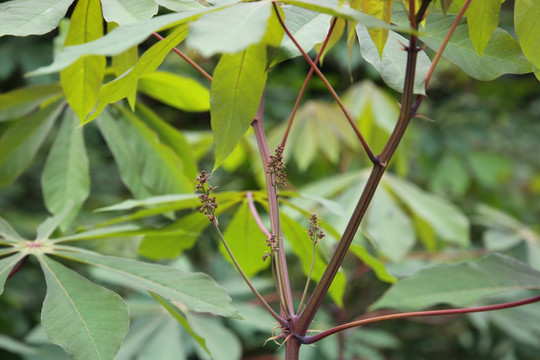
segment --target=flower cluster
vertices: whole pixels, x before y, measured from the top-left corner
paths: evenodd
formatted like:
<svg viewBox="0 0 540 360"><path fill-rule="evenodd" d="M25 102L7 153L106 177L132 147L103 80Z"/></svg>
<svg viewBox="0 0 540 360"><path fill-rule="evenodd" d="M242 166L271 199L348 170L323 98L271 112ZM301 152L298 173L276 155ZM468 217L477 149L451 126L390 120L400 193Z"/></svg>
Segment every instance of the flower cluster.
<svg viewBox="0 0 540 360"><path fill-rule="evenodd" d="M285 166L283 162L283 150L284 150L283 146L278 146L275 151L275 155L270 155L266 171L268 174L273 175L273 185L279 185L283 186L286 184L287 176L286 178Z"/></svg>
<svg viewBox="0 0 540 360"><path fill-rule="evenodd" d="M263 261L264 261L275 252L279 250L278 242L277 239L276 235L270 235L266 240L267 246L271 248L270 252L265 252L265 253L263 257Z"/></svg>
<svg viewBox="0 0 540 360"><path fill-rule="evenodd" d="M308 230L308 234L312 241L316 244L326 236L324 232L320 229L319 222L317 215L313 213L309 219L310 224L310 228Z"/></svg>
<svg viewBox="0 0 540 360"><path fill-rule="evenodd" d="M211 192L216 188L209 185L208 182L210 175L205 172L203 169L200 174L196 179L197 183L196 188L197 191L202 192L199 195L199 200L202 205L199 211L207 216L210 221L217 221L217 220L214 214L217 207L218 207L218 203L215 196L211 196Z"/></svg>

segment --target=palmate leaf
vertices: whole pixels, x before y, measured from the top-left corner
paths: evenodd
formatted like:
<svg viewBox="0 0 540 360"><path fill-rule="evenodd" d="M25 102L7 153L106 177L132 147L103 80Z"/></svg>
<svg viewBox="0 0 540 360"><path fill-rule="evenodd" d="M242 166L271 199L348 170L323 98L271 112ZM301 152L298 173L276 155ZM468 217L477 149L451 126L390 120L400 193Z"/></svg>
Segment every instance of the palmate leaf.
<svg viewBox="0 0 540 360"><path fill-rule="evenodd" d="M362 0L362 11L367 14L371 15L379 19L380 19L386 23L390 23L391 17L391 13L392 1L368 0ZM373 29L368 29L369 34L378 51L380 59L383 59L383 52L388 36L389 30L384 28L380 29L375 28Z"/></svg>
<svg viewBox="0 0 540 360"><path fill-rule="evenodd" d="M224 233L224 237L228 245L247 276L250 277L262 270L266 268L270 265L270 261L263 261L262 258L268 248L266 244L266 238L259 228L250 211L247 200L243 200ZM223 245L220 243L220 250L227 261L232 262Z"/></svg>
<svg viewBox="0 0 540 360"><path fill-rule="evenodd" d="M356 26L356 31L360 45L361 54L363 58L371 64L381 75L386 84L398 92L402 92L404 84L407 55L406 51L403 51L403 44L408 45L408 40L393 31L390 31L384 48L382 52L382 61L381 59L378 48L372 39L372 35L370 34L365 26L360 24ZM418 55L414 88L414 93L419 94L425 94L425 77L431 65L431 61L424 51L420 51Z"/></svg>
<svg viewBox="0 0 540 360"><path fill-rule="evenodd" d="M498 254L489 254L477 260L455 264L438 265L424 269L415 274L396 283L375 303L370 308L375 309L390 307L405 310L416 310L443 303L458 306L469 306L483 297L507 291L523 289L540 289L540 273L524 264L512 258Z"/></svg>
<svg viewBox="0 0 540 360"><path fill-rule="evenodd" d="M7 221L0 217L0 242L3 244L8 243L15 244L21 242L25 241L24 240L13 228Z"/></svg>
<svg viewBox="0 0 540 360"><path fill-rule="evenodd" d="M142 76L138 83L138 90L146 95L178 109L186 111L208 111L210 107L209 100L209 90L196 81L190 78L180 76L173 73L158 71Z"/></svg>
<svg viewBox="0 0 540 360"><path fill-rule="evenodd" d="M26 255L22 253L18 253L8 257L0 259L0 296L3 292L5 282L11 271L19 261L21 261Z"/></svg>
<svg viewBox="0 0 540 360"><path fill-rule="evenodd" d="M232 306L230 298L221 287L214 282L208 275L201 273L187 273L168 266L153 264L127 259L84 252L65 251L57 250L54 254L73 260L85 263L111 272L116 276L124 280L124 284L155 293L170 301L177 301L193 312L205 312L228 317L238 317L237 311Z"/></svg>
<svg viewBox="0 0 540 360"><path fill-rule="evenodd" d="M42 316L42 325L50 341L61 346L75 359L85 359L92 360L113 359L129 327L129 313L126 305L118 295L111 291L95 284L82 277L73 271L43 255L37 255L44 273L47 284L47 294L43 303Z"/></svg>
<svg viewBox="0 0 540 360"><path fill-rule="evenodd" d="M533 0L515 0L514 17L514 21L516 34L519 40L519 44L528 60L534 64L536 68L540 68L540 48L538 45L538 40L540 37L540 23L538 19L540 15L540 2ZM540 79L540 75L536 77Z"/></svg>
<svg viewBox="0 0 540 360"><path fill-rule="evenodd" d="M45 67L40 68L30 73L30 75L38 75L57 72L63 69L71 64L81 57L89 55L101 55L112 56L117 55L134 46L141 43L153 33L157 31L164 30L177 26L197 18L205 13L219 10L230 5L230 3L213 7L206 7L203 9L181 13L169 14L155 17L151 19L118 27L105 36L89 43L68 47L54 59L53 63Z"/></svg>
<svg viewBox="0 0 540 360"><path fill-rule="evenodd" d="M0 36L9 35L20 36L37 35L44 34L56 28L66 13L73 0L42 0L38 1L32 0L12 0L0 4Z"/></svg>
<svg viewBox="0 0 540 360"><path fill-rule="evenodd" d="M236 54L222 56L214 71L213 79L210 96L211 125L215 140L215 160L214 171L229 156L252 123L260 103L267 77L266 66L266 47L263 43L249 46L246 50Z"/></svg>
<svg viewBox="0 0 540 360"><path fill-rule="evenodd" d="M530 63L522 52L519 43L506 31L499 28L495 29L481 57L479 57L469 36L466 24L462 23L457 27L444 52L443 56L450 60L470 76L479 80L489 81L508 73L513 74L523 74L533 71ZM437 52L455 17L453 15L431 14L426 21L426 26L420 39Z"/></svg>
<svg viewBox="0 0 540 360"><path fill-rule="evenodd" d="M59 101L48 105L42 109L16 122L4 132L0 140L0 186L6 186L12 182L29 166L47 135L55 121L63 109L64 103Z"/></svg>
<svg viewBox="0 0 540 360"><path fill-rule="evenodd" d="M65 69L60 72L60 78L63 90L67 101L79 118L82 121L90 111L94 108L105 72L106 62L105 56L89 56L78 60ZM70 26L65 41L64 46L70 46L89 42L103 36L103 21L101 13L101 6L99 0L83 0L78 2L71 17Z"/></svg>
<svg viewBox="0 0 540 360"><path fill-rule="evenodd" d="M163 40L155 44L141 56L132 69L126 74L104 85L99 92L98 102L95 111L86 119L80 119L82 124L92 121L100 115L106 105L116 102L130 95L133 89L137 87L138 82L141 77L150 73L157 69L170 51L184 39L187 34L187 26L180 26Z"/></svg>
<svg viewBox="0 0 540 360"><path fill-rule="evenodd" d="M61 96L62 92L61 86L57 84L48 84L44 85L38 84L16 89L2 94L0 96L0 121L11 120L25 115L29 113L39 106L42 103L56 96Z"/></svg>
<svg viewBox="0 0 540 360"><path fill-rule="evenodd" d="M206 14L201 17L190 25L190 33L187 39L187 45L194 48L206 58L218 53L237 53L244 50L251 45L260 42L266 31L266 23L271 13L272 2L264 1L259 2L242 2L218 12Z"/></svg>
<svg viewBox="0 0 540 360"><path fill-rule="evenodd" d="M90 180L88 159L85 148L83 134L83 128L78 127L78 122L74 113L68 108L64 115L63 122L48 156L42 175L42 186L45 205L51 213L57 214L64 210L69 203L72 203L73 207L68 219L66 219L66 224L76 216L90 192Z"/></svg>
<svg viewBox="0 0 540 360"><path fill-rule="evenodd" d="M149 19L158 12L158 6L154 0L107 0L102 1L103 11L103 16L107 22L114 22L120 25L123 25Z"/></svg>
<svg viewBox="0 0 540 360"><path fill-rule="evenodd" d="M479 57L482 56L486 46L488 43L499 22L499 17L501 9L501 5L504 0L486 0L481 2L477 1L472 1L467 9L466 14L470 38Z"/></svg>

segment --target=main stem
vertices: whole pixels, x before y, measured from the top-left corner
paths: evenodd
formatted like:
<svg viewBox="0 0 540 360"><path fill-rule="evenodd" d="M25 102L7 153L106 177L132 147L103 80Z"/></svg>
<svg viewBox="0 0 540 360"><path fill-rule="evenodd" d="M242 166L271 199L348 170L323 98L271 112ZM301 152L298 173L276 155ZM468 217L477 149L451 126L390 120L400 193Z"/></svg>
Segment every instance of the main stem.
<svg viewBox="0 0 540 360"><path fill-rule="evenodd" d="M303 336L305 335L330 286L342 263L353 239L363 218L386 169L386 165L396 150L410 121L412 114L411 110L413 101L415 72L418 52L417 43L417 39L415 35L411 35L408 47L405 48L408 54L404 87L402 97L400 114L396 125L386 145L381 153L378 157L379 161L375 163L372 171L351 218L339 243L326 269L304 309L299 315L295 330L298 335Z"/></svg>

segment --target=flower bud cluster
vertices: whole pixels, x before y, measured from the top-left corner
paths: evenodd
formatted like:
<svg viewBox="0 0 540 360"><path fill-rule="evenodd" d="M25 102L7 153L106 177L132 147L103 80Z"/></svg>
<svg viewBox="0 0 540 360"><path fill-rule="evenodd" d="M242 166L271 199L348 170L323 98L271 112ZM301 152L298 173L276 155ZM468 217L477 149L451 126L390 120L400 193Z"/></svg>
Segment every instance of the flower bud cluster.
<svg viewBox="0 0 540 360"><path fill-rule="evenodd" d="M279 185L284 186L287 179L285 169L286 168L283 162L283 150L284 150L283 146L278 146L275 151L275 155L270 155L266 171L268 174L273 175L273 185Z"/></svg>
<svg viewBox="0 0 540 360"><path fill-rule="evenodd" d="M215 211L218 206L218 203L215 196L211 196L211 192L216 188L209 185L208 182L210 175L205 172L203 169L200 174L196 179L197 183L196 188L197 191L201 192L199 195L199 200L202 205L199 211L207 216L210 221L218 220L215 217Z"/></svg>
<svg viewBox="0 0 540 360"><path fill-rule="evenodd" d="M263 261L264 261L275 252L279 250L278 242L277 239L276 235L270 235L266 240L267 246L270 247L270 252L265 252L264 256L263 257Z"/></svg>
<svg viewBox="0 0 540 360"><path fill-rule="evenodd" d="M308 230L308 234L312 241L316 244L326 236L324 232L320 229L319 222L317 215L313 213L309 219L310 224L310 228Z"/></svg>

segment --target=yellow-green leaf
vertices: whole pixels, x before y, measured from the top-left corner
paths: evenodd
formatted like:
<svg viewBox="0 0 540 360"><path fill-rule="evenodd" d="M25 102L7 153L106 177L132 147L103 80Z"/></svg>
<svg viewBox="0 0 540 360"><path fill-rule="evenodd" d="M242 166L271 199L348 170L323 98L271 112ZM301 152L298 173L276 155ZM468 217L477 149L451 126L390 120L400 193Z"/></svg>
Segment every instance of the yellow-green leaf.
<svg viewBox="0 0 540 360"><path fill-rule="evenodd" d="M392 1L376 0L362 0L362 11L367 14L371 15L389 24L391 19L391 11ZM388 29L380 28L372 28L367 30L378 51L380 59L382 59L384 47L388 38Z"/></svg>
<svg viewBox="0 0 540 360"><path fill-rule="evenodd" d="M138 82L141 77L154 71L160 65L172 48L179 44L187 36L187 26L181 25L163 40L155 44L141 56L130 72L104 85L100 91L96 110L86 119L81 119L82 123L87 123L95 119L102 112L106 105L116 102L130 95L132 89L137 87Z"/></svg>
<svg viewBox="0 0 540 360"><path fill-rule="evenodd" d="M514 17L515 31L524 54L528 60L534 64L536 68L540 68L540 48L539 44L540 34L540 21L537 20L540 18L540 2L537 0L516 0L515 3ZM538 70L534 73L537 74Z"/></svg>
<svg viewBox="0 0 540 360"><path fill-rule="evenodd" d="M82 122L88 113L94 108L105 72L106 60L104 56L99 55L82 58L60 72L60 76L61 82L67 101ZM64 46L76 45L86 43L94 40L103 36L103 27L101 11L101 5L99 0L80 0L77 4L71 18L69 30L65 42Z"/></svg>
<svg viewBox="0 0 540 360"><path fill-rule="evenodd" d="M211 124L215 140L215 169L229 156L251 124L257 111L263 92L267 77L266 66L266 47L263 43L249 46L245 51L231 55L223 55L215 69L210 94L210 102Z"/></svg>
<svg viewBox="0 0 540 360"><path fill-rule="evenodd" d="M466 13L470 37L476 51L479 56L482 56L484 50L499 22L499 17L501 5L504 0L485 0L483 1L472 1L467 9Z"/></svg>

